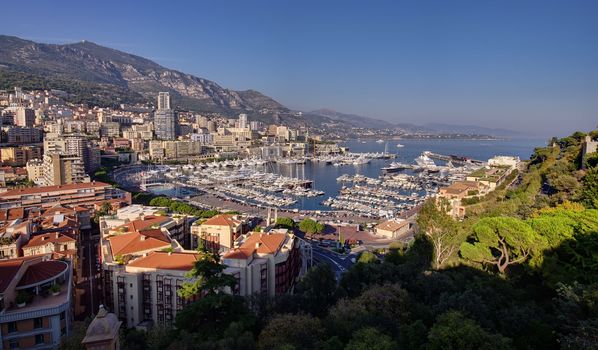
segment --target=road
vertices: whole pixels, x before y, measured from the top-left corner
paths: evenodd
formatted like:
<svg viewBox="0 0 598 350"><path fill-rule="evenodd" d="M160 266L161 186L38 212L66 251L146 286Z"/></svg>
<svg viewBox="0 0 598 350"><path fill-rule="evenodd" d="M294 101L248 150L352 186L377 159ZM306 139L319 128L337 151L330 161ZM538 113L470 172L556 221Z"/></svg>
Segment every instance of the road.
<svg viewBox="0 0 598 350"><path fill-rule="evenodd" d="M81 231L81 244L82 254L80 255L82 259L81 266L80 278L76 286L78 298L78 302L75 309L82 312L75 312L78 316L77 319L82 319L87 315L92 314L98 309L100 297L99 287L98 283L99 279L98 250L99 238L97 228L94 229Z"/></svg>

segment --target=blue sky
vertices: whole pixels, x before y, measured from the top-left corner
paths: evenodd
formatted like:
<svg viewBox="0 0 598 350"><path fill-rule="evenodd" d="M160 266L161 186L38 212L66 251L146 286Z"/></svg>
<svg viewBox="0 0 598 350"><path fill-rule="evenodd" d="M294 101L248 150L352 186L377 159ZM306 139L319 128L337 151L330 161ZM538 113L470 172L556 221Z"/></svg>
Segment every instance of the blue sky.
<svg viewBox="0 0 598 350"><path fill-rule="evenodd" d="M343 112L361 114L392 121L415 123L439 122L525 130L539 135L566 134L576 129L588 129L598 126L598 1L486 1L482 0L462 1L263 1L28 1L26 8L16 0L3 3L0 32L41 42L66 43L84 39L149 58L165 66L213 80L226 88L259 90L291 108L305 110L327 107Z"/></svg>

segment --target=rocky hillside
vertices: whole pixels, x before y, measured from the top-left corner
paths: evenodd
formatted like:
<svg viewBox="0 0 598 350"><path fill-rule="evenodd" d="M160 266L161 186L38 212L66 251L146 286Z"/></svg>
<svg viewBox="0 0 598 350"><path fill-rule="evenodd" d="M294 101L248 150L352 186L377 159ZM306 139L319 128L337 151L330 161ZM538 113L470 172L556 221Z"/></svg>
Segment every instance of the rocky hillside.
<svg viewBox="0 0 598 350"><path fill-rule="evenodd" d="M97 84L97 89L126 90L135 95L152 98L160 91L169 91L174 94L176 104L181 108L209 112L224 112L232 115L242 112L253 114L277 116L289 112L286 108L272 99L256 91L237 91L226 89L212 81L163 67L153 61L86 41L67 45L43 44L14 37L0 35L0 69L15 73L26 74L31 77L42 77L47 80L71 80L84 84Z"/></svg>

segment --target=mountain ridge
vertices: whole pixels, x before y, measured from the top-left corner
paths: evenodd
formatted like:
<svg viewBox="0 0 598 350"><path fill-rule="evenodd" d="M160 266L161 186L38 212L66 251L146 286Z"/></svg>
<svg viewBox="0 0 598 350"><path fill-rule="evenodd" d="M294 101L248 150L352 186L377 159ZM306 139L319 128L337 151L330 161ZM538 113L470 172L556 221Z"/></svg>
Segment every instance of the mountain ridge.
<svg viewBox="0 0 598 350"><path fill-rule="evenodd" d="M172 92L176 101L179 96L183 104L181 108L188 108L201 112L227 112L231 114L246 112L265 115L283 114L288 112L287 108L271 98L255 90L236 91L224 88L213 81L164 67L146 58L99 45L89 41L66 44L45 44L10 36L0 35L0 65L9 70L47 76L51 78L71 79L90 83L111 85L125 88L151 99L160 91Z"/></svg>

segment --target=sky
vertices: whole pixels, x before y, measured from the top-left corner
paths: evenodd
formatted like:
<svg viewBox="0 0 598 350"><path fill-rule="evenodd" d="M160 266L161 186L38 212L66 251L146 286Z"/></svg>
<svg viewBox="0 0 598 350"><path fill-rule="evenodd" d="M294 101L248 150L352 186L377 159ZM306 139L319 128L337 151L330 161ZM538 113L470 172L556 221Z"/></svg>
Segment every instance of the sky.
<svg viewBox="0 0 598 350"><path fill-rule="evenodd" d="M161 65L212 80L224 87L238 90L255 89L293 109L306 111L325 108L397 122L421 124L431 123L466 124L518 130L538 135L565 135L575 130L586 130L598 127L598 1L505 0L499 1L472 0L354 1L312 0L296 1L226 0L200 1L43 1L29 0L26 11L18 0L3 3L0 33L46 43L66 43L86 40L152 59Z"/></svg>

